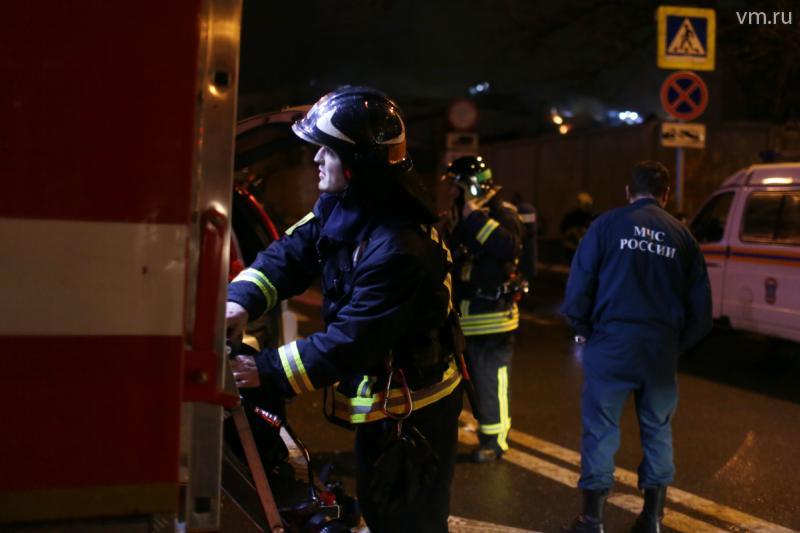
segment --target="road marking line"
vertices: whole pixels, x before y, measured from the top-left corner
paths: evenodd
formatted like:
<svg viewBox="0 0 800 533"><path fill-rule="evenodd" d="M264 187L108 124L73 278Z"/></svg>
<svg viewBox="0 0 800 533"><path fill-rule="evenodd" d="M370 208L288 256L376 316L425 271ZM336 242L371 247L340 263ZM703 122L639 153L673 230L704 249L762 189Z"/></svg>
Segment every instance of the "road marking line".
<svg viewBox="0 0 800 533"><path fill-rule="evenodd" d="M448 532L451 533L539 533L532 530L527 530L481 521L454 516L451 515L448 519Z"/></svg>
<svg viewBox="0 0 800 533"><path fill-rule="evenodd" d="M778 525L677 488L670 487L667 493L667 500L679 504L698 512L747 529L755 533L796 533L795 530ZM580 466L580 454L574 451L517 430L511 429L508 437L511 441L576 466ZM634 488L638 487L638 475L631 471L617 467L615 471L615 478L618 482ZM463 423L474 426L472 414L467 411L462 411L460 419ZM573 485L577 485L577 473Z"/></svg>
<svg viewBox="0 0 800 533"><path fill-rule="evenodd" d="M579 477L577 473L516 449L511 448L503 454L503 459L519 467L570 487L576 487ZM726 533L726 531L671 509L666 509L663 524L682 533ZM636 515L641 511L643 504L642 498L634 495L614 494L608 498L608 502ZM460 427L459 434L459 440L463 443L469 445L477 445L478 441L476 434Z"/></svg>

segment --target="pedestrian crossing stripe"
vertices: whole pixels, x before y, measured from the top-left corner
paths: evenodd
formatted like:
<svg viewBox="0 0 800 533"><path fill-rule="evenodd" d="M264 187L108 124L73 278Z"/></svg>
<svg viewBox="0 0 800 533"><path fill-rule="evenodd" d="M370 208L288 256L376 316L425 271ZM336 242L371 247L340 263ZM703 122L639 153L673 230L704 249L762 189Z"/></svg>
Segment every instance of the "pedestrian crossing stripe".
<svg viewBox="0 0 800 533"><path fill-rule="evenodd" d="M693 26L690 18L685 17L678 31L667 49L667 53L671 55L706 56L706 51Z"/></svg>

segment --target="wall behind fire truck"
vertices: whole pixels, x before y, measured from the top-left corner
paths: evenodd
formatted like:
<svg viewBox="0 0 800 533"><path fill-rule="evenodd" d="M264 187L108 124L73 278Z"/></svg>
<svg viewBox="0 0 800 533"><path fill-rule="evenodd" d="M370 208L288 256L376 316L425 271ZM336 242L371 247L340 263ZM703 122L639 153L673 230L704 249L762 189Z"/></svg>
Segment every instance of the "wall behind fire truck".
<svg viewBox="0 0 800 533"><path fill-rule="evenodd" d="M505 189L507 199L516 190L536 206L540 220L540 238L558 239L560 221L564 214L575 207L577 192L588 191L594 199L594 211L598 213L624 204L624 190L632 165L640 160L654 158L666 164L674 178L675 166L675 149L661 147L659 143L660 123L653 121L641 125L542 138L524 139L487 144L482 149L493 168L493 173ZM800 133L798 129L763 123L720 123L708 125L707 146L704 150L686 150L685 212L691 215L699 208L706 197L728 176L740 168L760 162L759 152L770 148L779 152L800 153Z"/></svg>
<svg viewBox="0 0 800 533"><path fill-rule="evenodd" d="M499 183L504 186L504 197L508 199L517 191L536 206L540 222L540 240L559 240L559 223L564 214L575 207L577 192L586 191L592 195L596 214L624 204L624 188L633 164L644 159L658 159L668 167L674 179L676 150L659 145L660 122L654 121L640 125L605 129L559 136L530 138L484 144L480 150L487 158ZM692 215L713 190L738 169L760 162L759 153L769 148L784 153L800 153L800 130L770 123L709 123L706 150L686 150L685 214ZM263 202L279 228L286 228L307 213L317 197L317 169L312 160L314 151L312 147L302 147L283 154L278 153L246 170L265 180L256 196ZM437 198L441 210L448 197L438 180L444 169L435 161L420 160L421 153L443 150L443 146L422 146L418 143L410 148L416 170ZM444 134L440 120L411 124L416 138L432 144Z"/></svg>

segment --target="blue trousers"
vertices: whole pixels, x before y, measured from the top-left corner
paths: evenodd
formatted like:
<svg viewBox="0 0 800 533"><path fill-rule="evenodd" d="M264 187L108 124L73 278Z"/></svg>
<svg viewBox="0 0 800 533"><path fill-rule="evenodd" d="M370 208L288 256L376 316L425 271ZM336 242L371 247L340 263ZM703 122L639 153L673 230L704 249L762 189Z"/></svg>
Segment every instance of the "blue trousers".
<svg viewBox="0 0 800 533"><path fill-rule="evenodd" d="M611 488L614 481L614 456L619 447L621 436L619 424L625 402L630 395L634 395L639 427L643 458L638 468L639 488L643 489L672 484L674 472L671 423L677 404L677 340L658 336L645 338L619 334L595 333L583 349L584 381L582 395L582 413L581 474L579 485L580 489L602 490Z"/></svg>

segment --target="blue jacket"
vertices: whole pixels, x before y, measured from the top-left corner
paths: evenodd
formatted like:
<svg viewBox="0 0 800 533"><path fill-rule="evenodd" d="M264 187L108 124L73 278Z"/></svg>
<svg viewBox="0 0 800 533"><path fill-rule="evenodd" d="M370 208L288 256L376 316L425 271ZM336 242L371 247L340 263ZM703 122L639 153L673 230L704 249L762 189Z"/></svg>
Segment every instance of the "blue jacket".
<svg viewBox="0 0 800 533"><path fill-rule="evenodd" d="M435 229L397 216L377 218L335 195L323 194L311 212L259 255L229 286L228 299L243 305L253 319L272 308L280 301L305 291L317 276L321 276L325 330L274 349L263 350L256 358L262 383L274 386L286 397L338 383L335 400L338 416L355 423L382 418L386 365L391 352L394 367L402 368L414 395L414 409L442 398L454 390L461 378L453 362L455 317L451 302L450 253ZM390 392L389 409L401 413L407 408L401 390Z"/></svg>
<svg viewBox="0 0 800 533"><path fill-rule="evenodd" d="M661 208L654 199L640 199L629 205L603 214L592 223L584 236L572 261L565 299L561 309L577 334L589 337L595 332L643 337L672 338L679 342L681 352L691 347L709 332L712 324L710 287L704 259L695 240L686 227Z"/></svg>

